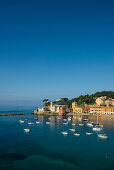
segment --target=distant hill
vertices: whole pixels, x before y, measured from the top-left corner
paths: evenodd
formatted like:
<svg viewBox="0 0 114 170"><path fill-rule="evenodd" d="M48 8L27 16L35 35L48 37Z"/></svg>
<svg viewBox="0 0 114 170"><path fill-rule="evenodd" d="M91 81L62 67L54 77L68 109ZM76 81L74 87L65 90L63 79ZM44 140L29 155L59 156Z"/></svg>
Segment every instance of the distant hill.
<svg viewBox="0 0 114 170"><path fill-rule="evenodd" d="M96 98L103 96L107 96L107 98L114 98L114 91L100 91L102 92L97 92L94 94L88 95L90 94L84 95L80 95L79 97L75 98L74 98L70 100L67 98L63 98L59 101L55 102L57 104L68 105L68 107L71 107L72 106L72 102L76 101L78 105L82 106L82 105L86 104L89 105L93 105L95 102Z"/></svg>

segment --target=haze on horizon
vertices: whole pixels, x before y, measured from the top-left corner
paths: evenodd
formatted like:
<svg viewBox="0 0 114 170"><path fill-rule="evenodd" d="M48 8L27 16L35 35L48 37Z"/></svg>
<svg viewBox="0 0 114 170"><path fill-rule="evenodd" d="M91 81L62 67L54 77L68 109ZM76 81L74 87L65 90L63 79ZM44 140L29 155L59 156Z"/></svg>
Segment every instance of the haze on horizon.
<svg viewBox="0 0 114 170"><path fill-rule="evenodd" d="M9 0L11 1L1 0L0 3L0 74L0 106L8 105L35 105L44 98L55 99L62 97L66 97L71 98L76 97L82 94L91 94L97 91L110 90L114 90L114 35L114 14L113 16L114 1L110 0L76 0L78 1L70 0L54 0L56 1L48 0L39 1L33 0Z"/></svg>

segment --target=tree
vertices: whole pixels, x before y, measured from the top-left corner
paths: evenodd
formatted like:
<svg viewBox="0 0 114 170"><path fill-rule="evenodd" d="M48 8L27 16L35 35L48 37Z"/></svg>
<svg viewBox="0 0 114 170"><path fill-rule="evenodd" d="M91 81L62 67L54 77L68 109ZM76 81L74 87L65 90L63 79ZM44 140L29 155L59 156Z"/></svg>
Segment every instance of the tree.
<svg viewBox="0 0 114 170"><path fill-rule="evenodd" d="M49 99L44 99L43 102L47 102L48 100Z"/></svg>

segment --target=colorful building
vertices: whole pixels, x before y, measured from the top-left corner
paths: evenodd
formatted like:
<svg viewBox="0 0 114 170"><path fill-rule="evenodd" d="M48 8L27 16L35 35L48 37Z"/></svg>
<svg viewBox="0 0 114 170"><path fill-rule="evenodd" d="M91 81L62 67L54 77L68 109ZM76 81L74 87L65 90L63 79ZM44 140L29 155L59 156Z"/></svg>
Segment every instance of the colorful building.
<svg viewBox="0 0 114 170"><path fill-rule="evenodd" d="M72 102L72 105L73 113L82 113L82 107L77 106L77 102Z"/></svg>
<svg viewBox="0 0 114 170"><path fill-rule="evenodd" d="M102 96L96 99L96 104L99 106L105 104L106 96Z"/></svg>
<svg viewBox="0 0 114 170"><path fill-rule="evenodd" d="M96 106L92 106L94 107L90 107L90 113L95 114L93 113L104 114L114 114L114 107L104 107Z"/></svg>
<svg viewBox="0 0 114 170"><path fill-rule="evenodd" d="M110 105L114 106L114 99L110 98L106 100L105 99L105 103L107 107L112 106Z"/></svg>

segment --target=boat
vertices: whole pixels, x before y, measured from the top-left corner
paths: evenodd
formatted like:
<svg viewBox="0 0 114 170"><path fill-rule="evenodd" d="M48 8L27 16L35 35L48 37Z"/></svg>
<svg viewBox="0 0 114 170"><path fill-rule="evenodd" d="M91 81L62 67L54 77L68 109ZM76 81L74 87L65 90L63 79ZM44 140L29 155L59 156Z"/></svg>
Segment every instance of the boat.
<svg viewBox="0 0 114 170"><path fill-rule="evenodd" d="M51 118L47 118L50 120L51 120Z"/></svg>
<svg viewBox="0 0 114 170"><path fill-rule="evenodd" d="M30 122L28 122L28 125L34 125L34 123Z"/></svg>
<svg viewBox="0 0 114 170"><path fill-rule="evenodd" d="M84 126L84 124L79 124L79 126Z"/></svg>
<svg viewBox="0 0 114 170"><path fill-rule="evenodd" d="M77 125L73 123L72 123L73 126Z"/></svg>
<svg viewBox="0 0 114 170"><path fill-rule="evenodd" d="M71 121L71 118L69 117L66 119L69 121Z"/></svg>
<svg viewBox="0 0 114 170"><path fill-rule="evenodd" d="M103 125L98 125L102 128L103 128Z"/></svg>
<svg viewBox="0 0 114 170"><path fill-rule="evenodd" d="M24 131L26 132L30 132L31 130L27 128L25 128Z"/></svg>
<svg viewBox="0 0 114 170"><path fill-rule="evenodd" d="M36 124L40 124L42 122L36 121Z"/></svg>
<svg viewBox="0 0 114 170"><path fill-rule="evenodd" d="M67 122L65 123L64 121L63 125L67 125L68 123Z"/></svg>
<svg viewBox="0 0 114 170"><path fill-rule="evenodd" d="M46 124L50 124L50 122L46 122Z"/></svg>
<svg viewBox="0 0 114 170"><path fill-rule="evenodd" d="M72 132L75 132L77 130L75 129L68 129Z"/></svg>
<svg viewBox="0 0 114 170"><path fill-rule="evenodd" d="M60 133L64 134L62 135L68 135L68 132L64 132L66 131Z"/></svg>
<svg viewBox="0 0 114 170"><path fill-rule="evenodd" d="M74 136L80 136L80 134L78 133L74 133Z"/></svg>
<svg viewBox="0 0 114 170"><path fill-rule="evenodd" d="M91 123L87 123L88 128L89 127L93 127L93 124Z"/></svg>
<svg viewBox="0 0 114 170"><path fill-rule="evenodd" d="M102 129L103 128L99 126L98 119L98 114L97 117L97 122L95 127L93 127L93 131L101 131Z"/></svg>
<svg viewBox="0 0 114 170"><path fill-rule="evenodd" d="M67 119L63 119L63 121L67 121Z"/></svg>
<svg viewBox="0 0 114 170"><path fill-rule="evenodd" d="M33 119L38 120L38 118L36 117Z"/></svg>
<svg viewBox="0 0 114 170"><path fill-rule="evenodd" d="M93 131L101 131L103 129L97 125L94 127L93 126Z"/></svg>
<svg viewBox="0 0 114 170"><path fill-rule="evenodd" d="M94 133L88 132L86 132L86 135L92 135Z"/></svg>
<svg viewBox="0 0 114 170"><path fill-rule="evenodd" d="M101 139L108 139L108 136L105 134L100 134L97 136Z"/></svg>
<svg viewBox="0 0 114 170"><path fill-rule="evenodd" d="M24 123L26 121L22 120L19 120L19 123Z"/></svg>

